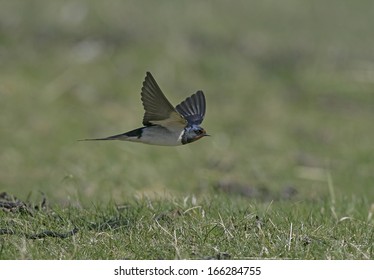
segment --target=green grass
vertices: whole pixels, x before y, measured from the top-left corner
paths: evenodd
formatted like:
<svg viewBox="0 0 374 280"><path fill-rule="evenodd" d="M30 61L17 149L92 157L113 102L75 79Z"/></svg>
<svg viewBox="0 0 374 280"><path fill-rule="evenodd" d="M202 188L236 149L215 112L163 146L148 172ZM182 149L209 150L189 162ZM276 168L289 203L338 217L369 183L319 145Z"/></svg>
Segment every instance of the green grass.
<svg viewBox="0 0 374 280"><path fill-rule="evenodd" d="M327 4L323 1L264 1L258 2L194 1L190 2L154 1L38 1L0 1L0 190L27 202L23 207L0 212L0 259L127 259L222 258L373 259L374 144L374 53L372 1L333 1ZM143 113L139 92L146 71L151 71L171 103L176 104L197 90L204 90L207 100L207 114L202 126L213 136L183 147L160 147L121 142L77 142L78 139L105 136L127 131L140 126ZM67 233L75 227L79 232L66 238L50 237L31 239L33 235L47 231ZM34 208L42 199L46 197L48 206Z"/></svg>
<svg viewBox="0 0 374 280"><path fill-rule="evenodd" d="M11 229L13 234L1 238L1 258L11 257L18 259L186 259L285 259L373 259L373 225L368 223L368 204L366 200L345 199L339 200L338 206L331 205L331 201L322 200L305 202L258 203L240 199L233 200L221 195L216 195L212 197L199 199L192 197L165 199L140 198L123 205L94 205L85 209L74 207L58 207L24 213L1 213L1 227ZM32 236L49 230L61 234L65 234L74 228L78 229L77 234L66 238L48 237L34 239Z"/></svg>

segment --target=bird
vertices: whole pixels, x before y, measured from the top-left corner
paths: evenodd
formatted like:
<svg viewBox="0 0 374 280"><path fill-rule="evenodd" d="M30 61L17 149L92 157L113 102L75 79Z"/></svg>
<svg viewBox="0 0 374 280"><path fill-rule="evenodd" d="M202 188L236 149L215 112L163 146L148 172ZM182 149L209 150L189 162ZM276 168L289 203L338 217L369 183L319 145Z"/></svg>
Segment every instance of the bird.
<svg viewBox="0 0 374 280"><path fill-rule="evenodd" d="M171 104L165 96L154 78L150 72L146 72L146 76L143 82L141 90L141 99L145 112L143 118L142 127L123 133L107 137L101 138L83 139L82 141L114 140L129 141L153 145L168 146L176 146L188 144L196 141L206 136L211 136L206 133L205 129L200 126L204 118L206 110L206 101L203 91L199 90L183 101L175 107Z"/></svg>

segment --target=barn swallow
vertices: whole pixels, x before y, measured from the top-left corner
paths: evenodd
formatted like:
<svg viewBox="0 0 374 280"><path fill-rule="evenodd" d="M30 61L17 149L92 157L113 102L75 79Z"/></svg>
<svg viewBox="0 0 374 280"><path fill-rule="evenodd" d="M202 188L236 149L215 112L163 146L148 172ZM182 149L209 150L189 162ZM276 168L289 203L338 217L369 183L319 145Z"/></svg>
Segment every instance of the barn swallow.
<svg viewBox="0 0 374 280"><path fill-rule="evenodd" d="M204 93L200 90L186 99L174 108L164 95L151 73L147 72L141 91L141 98L145 112L143 119L144 126L124 133L103 138L89 139L83 139L88 141L93 140L117 140L137 142L154 145L171 146L184 145L198 140L205 136L209 136L206 132L200 125L204 119L206 108L206 103Z"/></svg>

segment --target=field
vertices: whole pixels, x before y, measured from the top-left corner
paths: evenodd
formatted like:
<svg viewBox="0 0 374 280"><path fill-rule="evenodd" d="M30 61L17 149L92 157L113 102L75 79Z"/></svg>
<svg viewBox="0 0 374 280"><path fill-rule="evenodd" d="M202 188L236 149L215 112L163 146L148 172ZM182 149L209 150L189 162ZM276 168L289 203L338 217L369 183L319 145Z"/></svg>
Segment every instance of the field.
<svg viewBox="0 0 374 280"><path fill-rule="evenodd" d="M373 1L234 1L45 1L4 1L0 0L0 112L0 259L374 259L374 66ZM211 136L188 145L176 147L159 147L126 142L80 142L79 139L109 136L140 127L143 114L139 91L147 70L152 72L166 96L174 106L199 89L203 90L207 99L207 112L203 126Z"/></svg>

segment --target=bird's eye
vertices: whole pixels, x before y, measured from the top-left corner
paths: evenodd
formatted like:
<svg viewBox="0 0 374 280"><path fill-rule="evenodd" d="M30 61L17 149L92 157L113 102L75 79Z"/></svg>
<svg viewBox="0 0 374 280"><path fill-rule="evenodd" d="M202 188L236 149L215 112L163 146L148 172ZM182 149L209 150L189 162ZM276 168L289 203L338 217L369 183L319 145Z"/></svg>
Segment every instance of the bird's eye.
<svg viewBox="0 0 374 280"><path fill-rule="evenodd" d="M201 135L199 134L203 134L203 130L202 129L198 129L197 131L196 129L196 134Z"/></svg>

